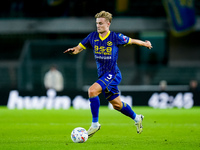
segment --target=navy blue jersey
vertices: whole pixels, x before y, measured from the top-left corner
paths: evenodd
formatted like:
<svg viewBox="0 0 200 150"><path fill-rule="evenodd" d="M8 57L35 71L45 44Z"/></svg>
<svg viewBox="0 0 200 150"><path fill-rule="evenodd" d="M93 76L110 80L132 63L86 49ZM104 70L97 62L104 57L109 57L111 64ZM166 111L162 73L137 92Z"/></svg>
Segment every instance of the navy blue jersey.
<svg viewBox="0 0 200 150"><path fill-rule="evenodd" d="M116 74L119 70L118 66L117 65L118 54L119 46L121 45L125 45L130 43L130 38L120 33L117 33L110 31L108 33L104 38L101 37L99 33L95 31L91 33L84 39L78 44L84 49L91 47L92 47L97 66L98 74L99 79L103 75L108 72Z"/></svg>

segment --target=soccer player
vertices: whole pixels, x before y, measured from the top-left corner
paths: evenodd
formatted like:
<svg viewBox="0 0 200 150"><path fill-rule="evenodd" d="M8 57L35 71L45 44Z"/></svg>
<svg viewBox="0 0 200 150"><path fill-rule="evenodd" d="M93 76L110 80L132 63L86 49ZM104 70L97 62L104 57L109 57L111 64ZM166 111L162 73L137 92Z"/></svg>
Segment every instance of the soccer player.
<svg viewBox="0 0 200 150"><path fill-rule="evenodd" d="M128 104L121 101L120 98L118 86L122 78L121 73L117 65L118 54L119 46L121 45L134 44L146 47L151 50L152 46L149 41L142 41L137 39L133 39L124 35L120 33L116 33L109 30L111 24L112 18L112 14L105 11L101 11L95 15L97 31L91 33L84 39L75 47L67 49L64 53L68 53L74 55L79 53L87 48L92 47L93 50L98 72L98 80L88 89L88 93L89 97L92 116L92 122L91 126L88 131L89 138L93 136L100 128L101 126L99 123L99 114L100 100L98 94L103 93L105 97L112 105L114 109L119 111L123 114L129 117L134 120L137 128L137 133L141 133L143 129L142 123L144 116L136 114Z"/></svg>

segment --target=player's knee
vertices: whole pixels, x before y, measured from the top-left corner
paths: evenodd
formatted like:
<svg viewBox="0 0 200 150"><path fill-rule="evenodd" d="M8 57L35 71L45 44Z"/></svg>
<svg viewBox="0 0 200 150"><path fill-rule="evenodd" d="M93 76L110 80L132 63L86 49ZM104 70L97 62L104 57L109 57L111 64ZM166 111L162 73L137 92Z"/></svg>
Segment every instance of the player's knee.
<svg viewBox="0 0 200 150"><path fill-rule="evenodd" d="M98 95L97 91L92 87L91 86L88 90L88 93L89 97L93 97Z"/></svg>

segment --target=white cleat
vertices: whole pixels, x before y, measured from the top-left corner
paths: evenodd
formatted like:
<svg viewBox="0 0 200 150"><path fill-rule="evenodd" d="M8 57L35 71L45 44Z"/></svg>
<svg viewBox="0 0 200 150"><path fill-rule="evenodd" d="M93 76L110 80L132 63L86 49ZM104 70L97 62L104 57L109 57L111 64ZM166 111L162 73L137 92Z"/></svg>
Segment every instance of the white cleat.
<svg viewBox="0 0 200 150"><path fill-rule="evenodd" d="M97 128L93 128L92 126L89 128L87 132L88 132L88 138L92 137L99 129L100 131L101 125L99 124Z"/></svg>
<svg viewBox="0 0 200 150"><path fill-rule="evenodd" d="M137 128L137 133L140 134L141 134L141 133L143 130L142 122L144 118L144 116L142 115L140 115L140 120L137 122L135 124Z"/></svg>

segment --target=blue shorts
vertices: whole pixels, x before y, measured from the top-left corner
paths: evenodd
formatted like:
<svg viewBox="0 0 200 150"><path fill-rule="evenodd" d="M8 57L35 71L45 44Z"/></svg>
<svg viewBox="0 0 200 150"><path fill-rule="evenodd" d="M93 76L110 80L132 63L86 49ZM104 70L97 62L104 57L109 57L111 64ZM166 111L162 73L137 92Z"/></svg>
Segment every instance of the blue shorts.
<svg viewBox="0 0 200 150"><path fill-rule="evenodd" d="M119 91L118 86L121 81L122 77L120 71L115 74L111 73L110 72L105 74L96 81L102 88L102 92L107 100L109 101L113 100L117 97L119 96Z"/></svg>

